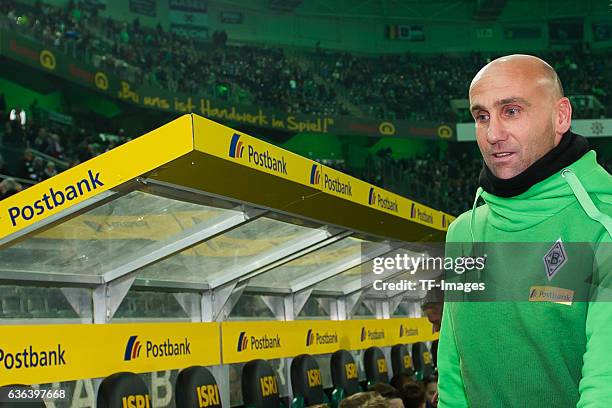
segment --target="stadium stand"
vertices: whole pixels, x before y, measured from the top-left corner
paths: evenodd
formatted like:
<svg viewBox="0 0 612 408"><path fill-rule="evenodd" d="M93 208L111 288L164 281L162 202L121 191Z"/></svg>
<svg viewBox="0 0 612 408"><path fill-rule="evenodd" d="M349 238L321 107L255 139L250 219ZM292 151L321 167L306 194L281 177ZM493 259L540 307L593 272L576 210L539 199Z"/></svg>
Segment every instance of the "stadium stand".
<svg viewBox="0 0 612 408"><path fill-rule="evenodd" d="M340 92L361 108L358 113L383 119L462 121L471 119L464 112L458 113L451 109L450 100L466 98L466 86L480 66L500 55L476 53L464 56L451 57L443 55L423 56L412 54L371 57L353 55L349 53L310 53L290 58L283 49L248 45L203 44L192 39L166 32L159 26L154 30L142 27L137 19L129 23L99 18L94 8L84 3L70 3L65 9L37 2L32 9L5 0L0 6L0 11L9 27L33 36L46 44L69 49L82 58L89 58L95 66L107 68L129 80L172 91L212 95L227 99L232 94L237 101L257 104L295 113L332 115L349 113L336 96ZM575 118L596 118L611 114L612 100L605 86L611 79L612 57L606 54L593 54L586 45L567 52L551 52L538 55L551 63L559 73L568 95L592 94L600 98L601 108L576 106ZM300 59L314 60L312 71Z"/></svg>

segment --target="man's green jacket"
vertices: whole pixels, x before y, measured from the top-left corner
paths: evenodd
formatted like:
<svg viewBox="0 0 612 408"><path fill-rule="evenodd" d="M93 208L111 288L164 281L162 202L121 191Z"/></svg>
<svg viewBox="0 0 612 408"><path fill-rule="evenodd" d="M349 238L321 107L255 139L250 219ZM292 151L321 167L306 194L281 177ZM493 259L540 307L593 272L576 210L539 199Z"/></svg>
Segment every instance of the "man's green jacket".
<svg viewBox="0 0 612 408"><path fill-rule="evenodd" d="M488 256L484 270L459 277L485 283L485 291L450 295L447 290L438 353L439 385L439 408L462 407L490 408L501 407L612 407L612 176L597 164L595 152L590 151L572 164L514 197L502 198L479 189L474 207L480 195L486 203L461 215L449 226L446 256Z"/></svg>

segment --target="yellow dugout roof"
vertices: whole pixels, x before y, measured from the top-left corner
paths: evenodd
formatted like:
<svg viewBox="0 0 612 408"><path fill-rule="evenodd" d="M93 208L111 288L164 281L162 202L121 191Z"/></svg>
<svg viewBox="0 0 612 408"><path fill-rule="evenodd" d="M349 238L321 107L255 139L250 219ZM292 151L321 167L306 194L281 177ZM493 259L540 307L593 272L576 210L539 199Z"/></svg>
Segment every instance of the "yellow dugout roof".
<svg viewBox="0 0 612 408"><path fill-rule="evenodd" d="M139 284L205 289L218 287L233 281L244 281L254 288L285 293L315 290L331 294L346 294L359 289L359 266L376 256L414 250L416 242L442 241L453 217L199 116L191 114L183 116L147 134L0 202L0 269L4 280L41 280L86 285L98 285L135 273Z"/></svg>

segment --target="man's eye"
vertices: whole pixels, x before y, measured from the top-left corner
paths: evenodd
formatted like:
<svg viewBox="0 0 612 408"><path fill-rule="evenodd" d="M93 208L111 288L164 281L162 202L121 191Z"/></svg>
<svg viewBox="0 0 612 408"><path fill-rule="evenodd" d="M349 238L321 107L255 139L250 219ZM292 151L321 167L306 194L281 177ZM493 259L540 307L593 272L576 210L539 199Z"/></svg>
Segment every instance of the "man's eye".
<svg viewBox="0 0 612 408"><path fill-rule="evenodd" d="M506 109L506 114L509 116L515 116L519 113L519 109L517 108L511 107Z"/></svg>
<svg viewBox="0 0 612 408"><path fill-rule="evenodd" d="M479 122L487 121L489 119L489 115L487 114L477 114L476 117L476 121Z"/></svg>

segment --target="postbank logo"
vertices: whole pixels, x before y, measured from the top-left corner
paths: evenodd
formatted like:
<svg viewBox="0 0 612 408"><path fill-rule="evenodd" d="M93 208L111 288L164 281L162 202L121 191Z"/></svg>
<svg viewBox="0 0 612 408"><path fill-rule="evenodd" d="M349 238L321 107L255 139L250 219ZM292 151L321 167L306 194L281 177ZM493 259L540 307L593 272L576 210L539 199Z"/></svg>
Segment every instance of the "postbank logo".
<svg viewBox="0 0 612 408"><path fill-rule="evenodd" d="M306 344L306 346L309 346L313 344L314 342L314 334L312 331L312 329L309 329L307 333Z"/></svg>
<svg viewBox="0 0 612 408"><path fill-rule="evenodd" d="M428 365L432 364L433 361L430 352L426 351L424 352L423 353L423 359L424 363Z"/></svg>
<svg viewBox="0 0 612 408"><path fill-rule="evenodd" d="M8 216L13 227L17 226L20 220L28 221L37 216L41 216L46 212L67 205L70 201L93 192L99 188L104 186L104 182L101 180L100 173L88 169L87 177L77 181L62 188L50 188L45 192L35 201L22 206L16 206L8 209Z"/></svg>
<svg viewBox="0 0 612 408"><path fill-rule="evenodd" d="M0 347L0 366L11 372L15 372L15 370L51 367L66 366L66 348L61 344L57 344L57 348L43 350L36 348L30 344L18 350L8 350Z"/></svg>
<svg viewBox="0 0 612 408"><path fill-rule="evenodd" d="M344 196L351 197L353 196L352 189L352 185L350 180L343 181L339 176L334 177L330 177L328 174L324 174L324 187L328 190Z"/></svg>
<svg viewBox="0 0 612 408"><path fill-rule="evenodd" d="M390 199L389 197L381 194L373 187L371 187L368 196L368 205L375 205L380 208L392 211L397 213L399 212L399 208L397 200Z"/></svg>
<svg viewBox="0 0 612 408"><path fill-rule="evenodd" d="M147 359L152 358L173 357L178 356L191 355L191 343L187 337L180 341L173 341L168 338L161 342L155 342L150 340L140 341L137 335L133 335L128 339L124 354L124 361L129 361L140 357L143 344L145 345L145 354L142 356Z"/></svg>
<svg viewBox="0 0 612 408"><path fill-rule="evenodd" d="M242 158L244 150L244 146L242 141L239 139L241 138L239 134L235 133L232 138L231 142L230 143L229 156L233 158Z"/></svg>
<svg viewBox="0 0 612 408"><path fill-rule="evenodd" d="M365 325L361 331L361 340L362 342L366 340L366 339L371 340L378 340L383 339L385 338L385 334L384 330L376 330L376 329L371 331L366 329Z"/></svg>
<svg viewBox="0 0 612 408"><path fill-rule="evenodd" d="M276 155L267 150L260 150L251 144L243 142L241 135L235 132L231 140L228 154L230 158L241 160L246 159L250 163L255 165L280 174L287 175L287 164L284 155Z"/></svg>
<svg viewBox="0 0 612 408"><path fill-rule="evenodd" d="M410 328L406 327L405 328L403 324L400 325L399 336L400 338L412 336L418 336L418 328Z"/></svg>
<svg viewBox="0 0 612 408"><path fill-rule="evenodd" d="M574 291L572 290L557 287L543 286L531 286L529 296L529 301L534 302L551 302L566 305L572 305L573 301Z"/></svg>
<svg viewBox="0 0 612 408"><path fill-rule="evenodd" d="M128 340L125 351L124 357L124 361L129 361L139 357L142 346L140 342L137 338L137 335L132 335Z"/></svg>
<svg viewBox="0 0 612 408"><path fill-rule="evenodd" d="M242 331L244 332L241 332L238 339L237 350L238 352L242 352L243 351L247 348L248 342L248 337L246 334L246 332Z"/></svg>
<svg viewBox="0 0 612 408"><path fill-rule="evenodd" d="M313 185L319 185L320 181L320 166L317 164L313 164L311 169L310 178L310 184Z"/></svg>
<svg viewBox="0 0 612 408"><path fill-rule="evenodd" d="M320 333L309 329L307 333L306 340L306 346L308 347L312 345L331 344L338 344L338 336L336 332L326 332Z"/></svg>
<svg viewBox="0 0 612 408"><path fill-rule="evenodd" d="M238 338L237 351L240 352L247 350L262 350L273 349L282 347L281 342L281 337L277 334L270 336L266 335L260 336L247 335L247 333L243 331L240 334Z"/></svg>
<svg viewBox="0 0 612 408"><path fill-rule="evenodd" d="M418 219L429 224L433 224L433 214L431 214L425 211L421 211L416 205L415 203L412 203L411 207L411 211L410 215L411 219Z"/></svg>
<svg viewBox="0 0 612 408"><path fill-rule="evenodd" d="M372 187L371 187L369 192L368 199L368 204L370 205L374 205L375 203L375 189Z"/></svg>

